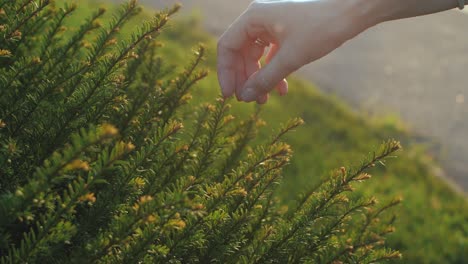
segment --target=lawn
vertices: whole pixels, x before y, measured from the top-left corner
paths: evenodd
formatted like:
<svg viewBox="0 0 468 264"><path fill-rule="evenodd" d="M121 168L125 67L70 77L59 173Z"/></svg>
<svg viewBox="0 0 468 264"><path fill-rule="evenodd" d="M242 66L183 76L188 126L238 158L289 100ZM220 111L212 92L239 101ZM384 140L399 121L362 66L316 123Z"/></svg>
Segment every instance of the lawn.
<svg viewBox="0 0 468 264"><path fill-rule="evenodd" d="M356 112L337 98L323 94L314 85L293 77L290 81L290 94L285 97L273 95L269 103L261 108L261 115L267 124L262 130L260 139L267 140L272 131L292 117L302 117L306 124L289 135L287 141L292 145L295 155L284 174L284 178L279 194L285 203L309 186L316 185L334 169L349 164L357 164L383 141L389 138L394 138L403 142L405 148L395 159L384 165L379 164L373 172L374 179L355 190L355 195L365 194L375 196L383 202L400 196L405 201L393 212L397 215L396 232L388 237L388 245L402 251L404 263L464 263L468 256L468 202L463 195L455 192L441 179L436 176L437 164L427 155L423 146L411 143L411 134L400 122L385 117L373 118ZM209 77L202 81L193 92L192 106L202 102L213 101L219 93L215 69L215 39L203 31L197 18L182 18L171 24L161 36L161 42L165 44L160 50L160 54L168 64L188 64L193 48L201 42L208 48L208 55L204 66L212 71ZM102 4L80 1L79 15L74 16L75 20L68 22L71 28L76 27L89 12ZM241 118L253 112L256 106L232 101L234 111ZM129 33L141 19L121 30ZM145 10L140 18L148 18L151 10ZM105 4L110 10L116 6Z"/></svg>

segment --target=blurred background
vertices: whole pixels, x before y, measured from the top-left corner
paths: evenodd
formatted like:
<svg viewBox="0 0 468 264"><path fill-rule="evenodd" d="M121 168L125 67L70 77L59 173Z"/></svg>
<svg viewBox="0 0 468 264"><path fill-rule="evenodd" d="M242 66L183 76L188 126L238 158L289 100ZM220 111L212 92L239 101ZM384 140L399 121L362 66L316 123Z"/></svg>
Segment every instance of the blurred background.
<svg viewBox="0 0 468 264"><path fill-rule="evenodd" d="M450 181L457 188L465 192L468 190L468 24L468 14L454 10L434 15L391 22L380 25L365 32L328 56L305 67L298 72L299 76L315 83L322 91L335 95L351 105L357 110L378 116L391 115L401 118L414 135L415 141L427 143L431 152L442 165L444 169L439 174ZM162 8L177 2L184 4L184 12L202 14L204 29L217 36L221 35L228 26L249 6L250 0L141 0L140 3L149 7Z"/></svg>

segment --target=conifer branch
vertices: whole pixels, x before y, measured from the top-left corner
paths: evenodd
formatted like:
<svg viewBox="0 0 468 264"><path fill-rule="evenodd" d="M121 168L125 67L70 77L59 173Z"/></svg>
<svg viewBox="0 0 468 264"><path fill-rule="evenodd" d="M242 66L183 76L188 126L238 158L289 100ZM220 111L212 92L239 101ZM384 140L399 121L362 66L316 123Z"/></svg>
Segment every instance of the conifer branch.
<svg viewBox="0 0 468 264"><path fill-rule="evenodd" d="M242 210L245 210L241 217L236 220L229 228L224 230L223 238L221 243L218 241L216 246L211 247L211 252L209 249L202 259L204 259L204 262L211 262L210 257L213 253L212 250L216 250L217 247L224 245L229 242L230 238L228 234L239 234L238 228L242 225L247 225L247 219L250 215L251 211L259 200L278 178L281 175L278 171L286 165L287 161L283 161L267 169L259 175L258 180L252 183L248 189L246 193L253 191L255 185L257 184L269 174L273 174L274 176L268 179L264 186L260 190L257 194L255 194L251 200L242 198L243 199L238 199L238 201L234 207L230 211L234 212L234 215L238 210L242 203L248 205Z"/></svg>
<svg viewBox="0 0 468 264"><path fill-rule="evenodd" d="M234 167L238 165L238 161L245 148L252 139L255 138L257 131L255 130L258 117L258 111L250 117L248 121L241 124L241 127L237 128L235 132L238 136L239 139L235 142L234 141L235 147L230 152L229 156L226 159L226 163L221 171L220 175L214 180L220 181L224 175L228 174ZM231 135L230 137L235 137L235 135Z"/></svg>
<svg viewBox="0 0 468 264"><path fill-rule="evenodd" d="M41 0L33 12L32 12L24 18L16 25L10 29L5 38L7 40L12 38L14 34L20 30L22 26L23 26L35 16L43 10L50 4L50 0ZM21 13L20 10L31 3L32 3L32 1L28 1L27 3L18 10L17 9L17 13Z"/></svg>
<svg viewBox="0 0 468 264"><path fill-rule="evenodd" d="M103 171L111 166L125 154L128 150L125 144L117 144L108 154L106 149L104 150L98 159L93 169L88 175L86 180L79 178L71 184L68 185L68 190L64 193L62 197L58 197L59 206L57 211L55 211L39 216L42 220L38 222L37 233L33 230L26 234L24 239L21 242L19 256L10 256L8 257L14 261L26 261L31 258L34 258L40 245L48 238L50 230L59 223L60 219L64 213L74 208L79 200L99 179L102 175Z"/></svg>
<svg viewBox="0 0 468 264"><path fill-rule="evenodd" d="M368 161L364 162L356 172L350 174L350 176L343 175L342 181L328 194L326 198L322 199L318 206L313 209L312 214L308 219L312 219L316 217L328 203L330 200L340 193L347 190L350 182L360 175L366 170L375 166L376 162L383 160L395 152L402 148L399 142L391 140L381 145L381 152L377 155L374 154L372 158ZM292 229L278 241L272 244L270 248L266 253L262 255L258 262L263 262L268 258L271 253L279 249L280 247L297 233L303 225L303 223L299 222L294 224Z"/></svg>

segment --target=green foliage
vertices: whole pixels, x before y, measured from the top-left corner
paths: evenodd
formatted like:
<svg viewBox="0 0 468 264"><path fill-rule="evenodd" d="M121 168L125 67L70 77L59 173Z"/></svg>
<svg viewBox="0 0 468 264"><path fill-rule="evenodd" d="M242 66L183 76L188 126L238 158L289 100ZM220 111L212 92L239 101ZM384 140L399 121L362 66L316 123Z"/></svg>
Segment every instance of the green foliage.
<svg viewBox="0 0 468 264"><path fill-rule="evenodd" d="M399 203L398 198L379 205L375 198L349 194L353 189L352 184L370 179L366 171L394 153L401 147L397 141L388 141L355 169L335 171L316 188L310 189L288 208L282 205L275 194L281 181L282 170L290 161L292 151L282 137L303 123L302 119L294 119L287 123L269 140L260 144L252 143L262 123L256 111L243 121L235 121L227 101L223 99L196 107L189 104L189 89L208 74L205 70L198 70L206 51L200 46L195 52L193 61L178 74L157 55L161 48L156 39L179 6L158 13L132 32L130 39L122 40L120 30L141 11L134 1L122 5L105 27L99 20L106 12L102 8L85 18L78 29L67 29L67 25L77 8L74 4L57 7L48 0L36 1L30 0L16 1L2 0L0 4L1 55L0 64L0 263L183 263L190 262L253 263L315 262L332 263L370 263L399 258L399 253L385 247L385 236L393 231L394 216L385 212Z"/></svg>

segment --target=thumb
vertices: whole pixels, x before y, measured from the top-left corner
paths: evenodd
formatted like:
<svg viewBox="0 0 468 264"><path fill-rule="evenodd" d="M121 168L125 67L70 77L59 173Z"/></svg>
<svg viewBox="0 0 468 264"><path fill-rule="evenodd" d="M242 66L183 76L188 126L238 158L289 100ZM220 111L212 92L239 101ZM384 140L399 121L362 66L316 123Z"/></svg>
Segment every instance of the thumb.
<svg viewBox="0 0 468 264"><path fill-rule="evenodd" d="M299 68L299 64L292 60L291 54L288 49L286 45L277 51L276 55L272 58L270 62L258 71L250 76L246 82L242 90L241 97L242 100L248 102L257 100L258 96L268 93L272 90L286 78L291 73Z"/></svg>

